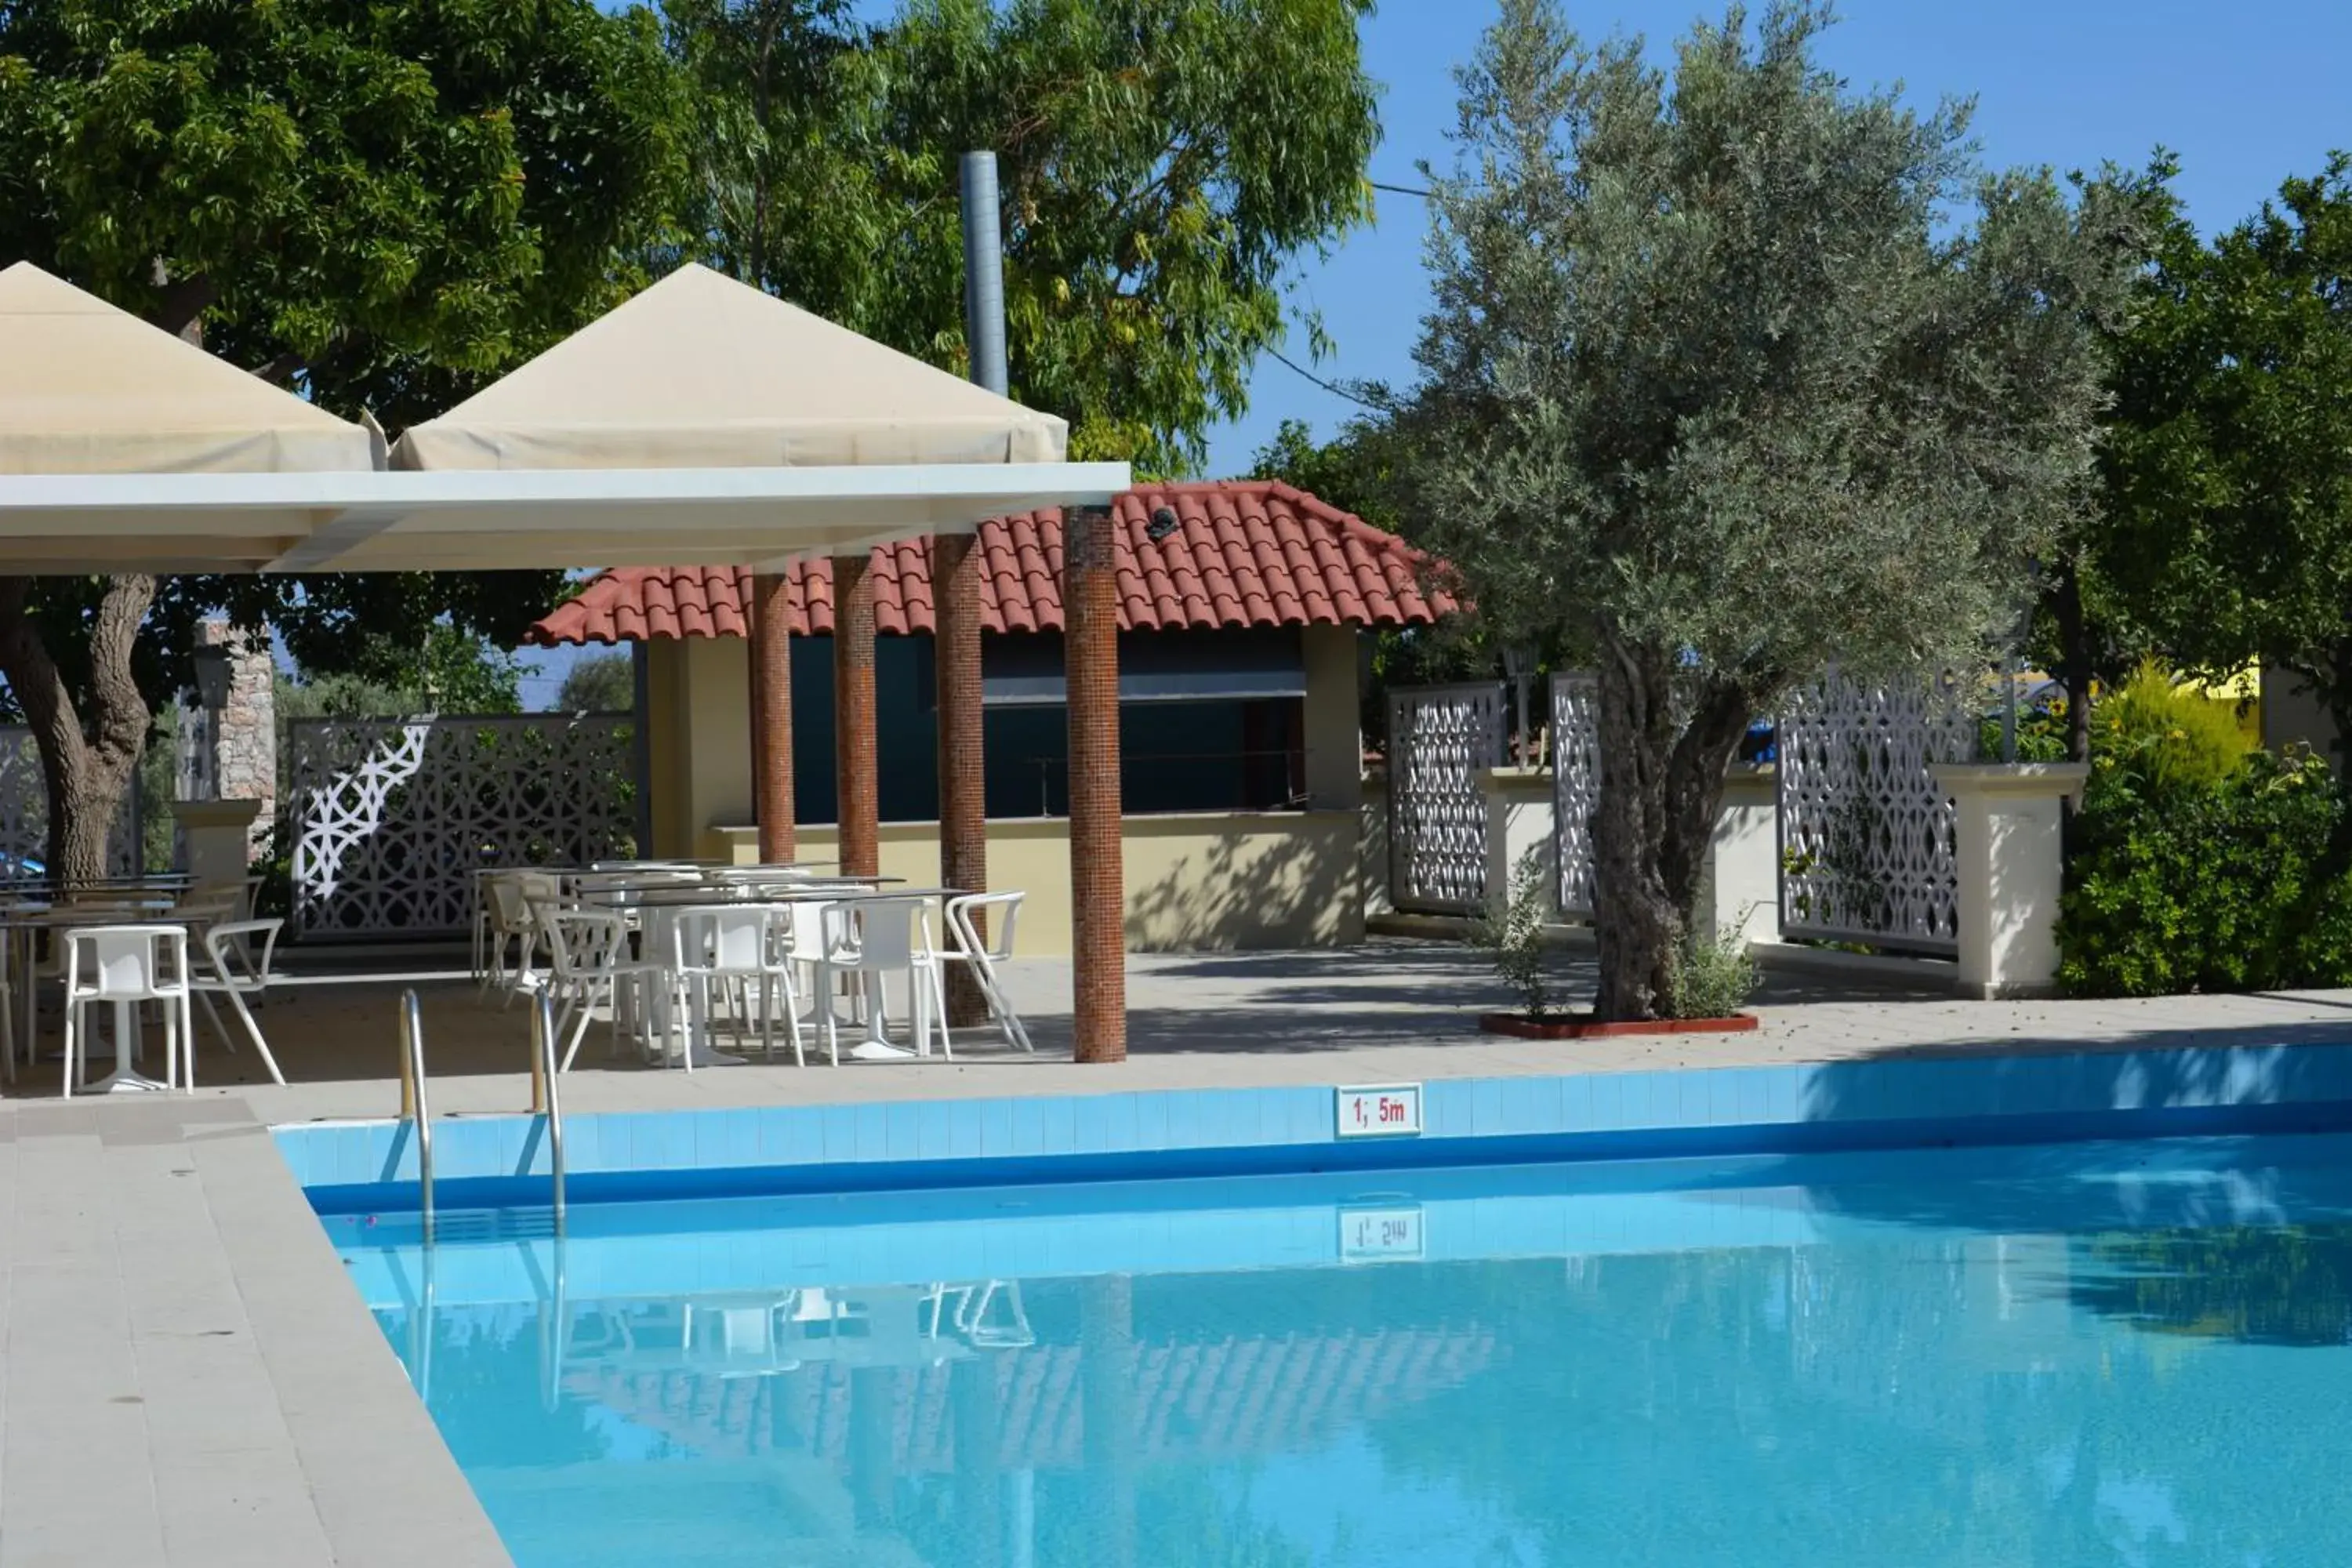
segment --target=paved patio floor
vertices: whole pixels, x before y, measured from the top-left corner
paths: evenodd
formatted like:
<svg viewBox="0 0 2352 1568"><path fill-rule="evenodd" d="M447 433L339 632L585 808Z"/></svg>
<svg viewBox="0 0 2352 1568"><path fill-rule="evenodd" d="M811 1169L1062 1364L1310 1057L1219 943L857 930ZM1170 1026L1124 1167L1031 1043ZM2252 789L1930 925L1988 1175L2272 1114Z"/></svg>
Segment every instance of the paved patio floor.
<svg viewBox="0 0 2352 1568"><path fill-rule="evenodd" d="M1340 952L1135 956L1129 968L1130 1061L1114 1068L1075 1066L1070 1052L1070 971L1065 960L1026 960L1013 965L1009 983L1038 1050L1033 1057L1009 1050L992 1031L961 1032L955 1059L823 1066L811 1039L811 1067L798 1069L780 1045L778 1062L682 1073L613 1059L599 1024L562 1086L568 1110L593 1110L1385 1080L1834 1060L1893 1053L1937 1055L2244 1043L2352 1043L2352 992L2161 999L2141 1002L1969 1002L1843 979L1769 978L1754 1006L1761 1026L1752 1033L1633 1037L1591 1042L1528 1042L1481 1034L1475 1017L1509 1003L1476 957L1453 945L1391 940ZM394 999L406 984L420 991L436 1113L514 1112L528 1106L528 1007L483 1001L470 984L444 971L404 977L359 976L296 985L261 1014L290 1084L271 1086L251 1053L232 1054L200 1023L199 1099L234 1095L265 1122L390 1115L396 1110ZM1591 960L1570 953L1559 960L1563 997L1589 995ZM15 1094L54 1097L57 1068L50 1063L16 1086Z"/></svg>
<svg viewBox="0 0 2352 1568"><path fill-rule="evenodd" d="M293 1082L281 1089L206 1032L195 1096L58 1101L53 1062L19 1079L0 1107L0 1565L502 1565L504 1552L266 1133L268 1123L392 1112L396 980L380 976L302 984L269 1005L263 1019ZM1078 1067L1068 1060L1068 968L1047 961L1018 964L1012 982L1041 1050L1029 1058L972 1037L954 1060L797 1068L785 1063L683 1073L609 1065L595 1037L562 1088L572 1110L1344 1081L1834 1059L1899 1053L1983 1053L2193 1045L2352 1043L2352 993L2107 1003L1979 1004L1834 984L1774 984L1759 1000L1757 1032L1558 1046L1479 1035L1474 1016L1503 1000L1473 957L1450 947L1387 942L1348 952L1137 958L1130 968L1131 1061L1121 1067ZM436 1112L519 1111L527 1101L525 1011L483 1005L465 982L421 975ZM1579 960L1566 955L1562 978L1575 989Z"/></svg>

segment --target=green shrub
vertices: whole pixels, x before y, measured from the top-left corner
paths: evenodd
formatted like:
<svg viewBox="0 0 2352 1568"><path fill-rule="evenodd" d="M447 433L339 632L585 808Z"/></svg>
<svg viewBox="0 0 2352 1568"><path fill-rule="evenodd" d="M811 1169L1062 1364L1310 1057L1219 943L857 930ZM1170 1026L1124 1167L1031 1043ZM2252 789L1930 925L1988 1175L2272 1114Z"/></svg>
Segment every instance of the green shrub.
<svg viewBox="0 0 2352 1568"><path fill-rule="evenodd" d="M2068 742L2066 722L2067 699L2061 693L2053 691L2033 702L2021 705L2017 717L2015 762L2022 763L2058 763L2067 761ZM1997 702L1994 710L1981 717L1979 721L1978 760L1989 762L2003 761L2003 720Z"/></svg>
<svg viewBox="0 0 2352 1568"><path fill-rule="evenodd" d="M2155 660L2146 660L2126 679L2095 704L2091 717L2093 764L2103 771L2122 770L2140 787L2158 791L2209 788L2239 772L2253 748L2232 703L2179 687L2169 671Z"/></svg>
<svg viewBox="0 0 2352 1568"><path fill-rule="evenodd" d="M1486 951L1499 977L1520 999L1527 1017L1541 1021L1550 1014L1550 1000L1542 940L1543 926L1551 906L1551 879L1547 846L1530 847L1515 867L1508 888L1490 893L1486 911L1472 929L1472 942Z"/></svg>
<svg viewBox="0 0 2352 1568"><path fill-rule="evenodd" d="M1667 1008L1668 1016L1678 1018L1721 1018L1738 1016L1757 987L1759 976L1744 935L1736 929L1717 933L1710 938L1693 931L1675 964Z"/></svg>
<svg viewBox="0 0 2352 1568"><path fill-rule="evenodd" d="M2230 770L2207 782L2218 747L2201 753L2167 731L2162 739L2096 769L2075 829L2058 931L2062 984L2074 994L2139 995L2352 984L2352 882L2340 876L2325 888L2313 885L2344 805L2326 766L2309 755L2239 754Z"/></svg>

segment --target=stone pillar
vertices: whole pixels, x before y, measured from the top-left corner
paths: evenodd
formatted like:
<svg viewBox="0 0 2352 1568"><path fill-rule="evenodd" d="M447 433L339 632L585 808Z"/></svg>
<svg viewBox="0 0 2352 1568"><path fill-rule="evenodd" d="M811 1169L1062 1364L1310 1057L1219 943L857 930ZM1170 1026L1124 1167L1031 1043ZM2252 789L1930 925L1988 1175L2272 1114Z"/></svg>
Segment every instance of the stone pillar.
<svg viewBox="0 0 2352 1568"><path fill-rule="evenodd" d="M264 850L275 820L277 773L275 712L275 667L267 633L236 629L224 619L201 622L194 637L198 646L227 646L231 651L231 679L227 704L210 724L210 770L220 799L255 803L257 809L247 827L249 851L256 856ZM236 875L245 876L242 861Z"/></svg>
<svg viewBox="0 0 2352 1568"><path fill-rule="evenodd" d="M771 864L789 863L796 858L795 789L793 748L790 616L786 576L780 574L756 574L751 580L751 602L747 607L751 637L749 673L753 710L752 777L760 860Z"/></svg>
<svg viewBox="0 0 2352 1568"><path fill-rule="evenodd" d="M1066 515L1063 582L1068 736L1069 850L1071 866L1075 1058L1081 1063L1124 1061L1127 1054L1124 977L1122 821L1114 521L1108 509L1070 508Z"/></svg>
<svg viewBox="0 0 2352 1568"><path fill-rule="evenodd" d="M1696 916L1719 936L1736 931L1743 942L1773 941L1779 937L1779 869L1777 829L1777 773L1772 764L1734 763L1727 777L1721 805L1702 877Z"/></svg>
<svg viewBox="0 0 2352 1568"><path fill-rule="evenodd" d="M879 875L877 718L875 686L875 614L869 553L833 557L835 632L833 648L835 697L835 754L839 859L845 875Z"/></svg>
<svg viewBox="0 0 2352 1568"><path fill-rule="evenodd" d="M1547 910L1556 904L1559 876L1554 815L1553 775L1549 768L1510 765L1486 769L1479 776L1486 805L1487 896L1491 900L1508 894L1522 859L1533 852L1545 868L1543 884Z"/></svg>
<svg viewBox="0 0 2352 1568"><path fill-rule="evenodd" d="M1951 793L1956 805L1959 989L1967 994L1987 997L2043 994L2054 988L2058 962L2055 926L2063 884L2063 801L2082 790L2089 770L2081 763L2021 764L1935 764L1930 771L1937 784Z"/></svg>
<svg viewBox="0 0 2352 1568"><path fill-rule="evenodd" d="M173 810L184 845L185 868L197 883L234 885L242 890L251 862L253 828L261 816L261 803L251 798L173 802Z"/></svg>
<svg viewBox="0 0 2352 1568"><path fill-rule="evenodd" d="M931 541L941 886L967 892L985 891L989 884L984 791L982 565L973 535L937 535ZM946 982L949 1024L956 1027L970 1027L986 1021L986 1005L970 964L947 965Z"/></svg>

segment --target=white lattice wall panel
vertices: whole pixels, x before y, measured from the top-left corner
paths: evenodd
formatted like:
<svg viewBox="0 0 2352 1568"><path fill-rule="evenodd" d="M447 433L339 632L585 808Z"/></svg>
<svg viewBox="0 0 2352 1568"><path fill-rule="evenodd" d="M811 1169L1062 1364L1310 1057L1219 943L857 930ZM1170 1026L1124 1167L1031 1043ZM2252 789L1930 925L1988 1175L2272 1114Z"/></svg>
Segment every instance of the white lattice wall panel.
<svg viewBox="0 0 2352 1568"><path fill-rule="evenodd" d="M30 730L24 726L0 726L0 879L37 874L33 868L46 867L47 853L47 796L37 743ZM135 780L109 834L107 856L110 875L136 875L142 843Z"/></svg>
<svg viewBox="0 0 2352 1568"><path fill-rule="evenodd" d="M1554 814L1559 876L1558 900L1561 913L1590 918L1594 909L1594 855L1591 822L1598 799L1601 765L1597 706L1599 679L1591 671L1558 671L1551 676L1551 742L1555 788Z"/></svg>
<svg viewBox="0 0 2352 1568"><path fill-rule="evenodd" d="M1390 870L1392 904L1402 911L1472 914L1483 909L1487 891L1487 809L1479 774L1503 763L1507 722L1506 688L1499 682L1392 690L1389 700Z"/></svg>
<svg viewBox="0 0 2352 1568"><path fill-rule="evenodd" d="M1857 942L1895 949L1948 953L1957 951L1957 879L1953 804L1927 773L1932 763L1971 762L1976 757L1978 728L1963 683L1952 678L1871 682L1832 674L1801 689L1785 704L1778 721L1778 811L1781 843L1781 927L1789 935Z"/></svg>
<svg viewBox="0 0 2352 1568"><path fill-rule="evenodd" d="M626 718L527 717L310 720L289 724L289 818L295 836L292 866L294 926L301 936L457 932L467 928L473 871L494 865L580 865L632 852L635 832L633 727Z"/></svg>

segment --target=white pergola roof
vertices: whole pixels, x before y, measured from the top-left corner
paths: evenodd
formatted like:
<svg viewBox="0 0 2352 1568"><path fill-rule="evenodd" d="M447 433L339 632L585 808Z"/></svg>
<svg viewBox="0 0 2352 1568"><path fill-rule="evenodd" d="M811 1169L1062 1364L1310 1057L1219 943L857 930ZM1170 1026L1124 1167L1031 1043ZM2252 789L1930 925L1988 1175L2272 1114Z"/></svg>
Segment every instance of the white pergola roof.
<svg viewBox="0 0 2352 1568"><path fill-rule="evenodd" d="M411 430L382 469L370 435L23 264L0 276L0 573L475 570L652 564L774 565L920 533L968 531L988 516L1056 505L1104 504L1130 483L1125 463L1063 463L1063 425L698 268L682 270L441 418Z"/></svg>

